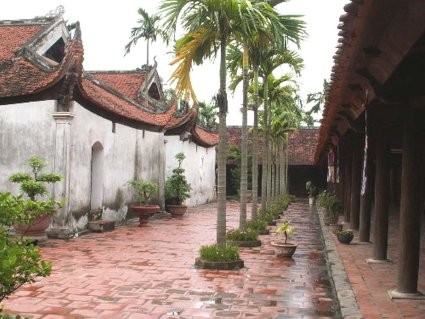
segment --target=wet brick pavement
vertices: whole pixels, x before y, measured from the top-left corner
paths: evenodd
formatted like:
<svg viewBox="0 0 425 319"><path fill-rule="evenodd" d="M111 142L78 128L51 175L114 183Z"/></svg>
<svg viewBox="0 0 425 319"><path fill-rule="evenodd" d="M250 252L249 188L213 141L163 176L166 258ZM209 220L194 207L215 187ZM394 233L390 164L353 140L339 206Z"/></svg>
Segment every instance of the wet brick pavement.
<svg viewBox="0 0 425 319"><path fill-rule="evenodd" d="M317 217L309 211L307 203L296 203L291 205L285 217L291 220L297 229L291 240L300 244L292 260L276 257L270 243L273 235L261 236L262 246L257 248L241 248L241 255L245 262L245 268L238 271L196 270L193 265L200 245L213 243L215 239L216 205L212 203L191 209L182 219L163 218L150 220L147 227L137 227L137 221L116 228L113 232L88 234L68 241L50 240L43 244L42 251L43 258L53 261L53 271L50 277L40 279L36 283L22 287L3 303L7 311L35 318L52 319L95 318L162 319L242 318L262 319L311 318L339 318L339 312L328 275ZM228 227L235 227L238 223L238 202L228 202Z"/></svg>
<svg viewBox="0 0 425 319"><path fill-rule="evenodd" d="M393 208L390 216L389 227L388 257L391 262L382 264L369 264L365 262L367 258L372 258L373 254L373 243L360 243L358 239L358 233L356 230L353 242L349 245L345 245L338 243L334 236L333 240L335 243L336 249L342 262L353 290L363 318L370 319L425 319L425 300L410 300L390 299L388 291L396 288L397 284L399 245L399 216L397 211ZM423 215L422 229L420 270L418 284L418 288L421 292L425 292L425 215ZM373 242L373 232L371 238Z"/></svg>

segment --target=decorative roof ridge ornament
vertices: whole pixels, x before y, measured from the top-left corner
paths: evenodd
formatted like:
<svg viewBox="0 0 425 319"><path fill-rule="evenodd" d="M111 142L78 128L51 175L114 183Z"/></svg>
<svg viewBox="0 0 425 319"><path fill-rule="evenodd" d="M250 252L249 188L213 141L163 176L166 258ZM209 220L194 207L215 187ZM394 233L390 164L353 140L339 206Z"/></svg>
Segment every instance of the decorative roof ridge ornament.
<svg viewBox="0 0 425 319"><path fill-rule="evenodd" d="M63 5L59 5L56 9L52 10L51 10L44 16L47 18L61 18L65 12L65 10Z"/></svg>

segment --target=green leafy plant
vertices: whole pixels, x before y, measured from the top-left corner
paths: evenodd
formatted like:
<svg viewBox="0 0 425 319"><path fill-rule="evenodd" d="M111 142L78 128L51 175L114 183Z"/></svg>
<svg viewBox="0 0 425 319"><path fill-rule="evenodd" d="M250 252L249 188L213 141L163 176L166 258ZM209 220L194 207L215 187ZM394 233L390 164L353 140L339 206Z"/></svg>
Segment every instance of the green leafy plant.
<svg viewBox="0 0 425 319"><path fill-rule="evenodd" d="M290 221L284 221L276 230L276 235L284 235L284 243L286 244L289 237L295 230L294 226L290 225Z"/></svg>
<svg viewBox="0 0 425 319"><path fill-rule="evenodd" d="M235 261L240 260L239 252L239 248L231 245L224 246L214 245L205 245L201 247L199 251L201 259L206 261L225 262Z"/></svg>
<svg viewBox="0 0 425 319"><path fill-rule="evenodd" d="M156 183L148 181L140 180L132 180L127 183L132 186L136 194L139 204L142 205L146 204L154 193L158 190L158 186Z"/></svg>
<svg viewBox="0 0 425 319"><path fill-rule="evenodd" d="M321 191L323 192L320 192L317 198L317 205L320 207L324 209L324 218L325 224L336 224L338 219L339 214L341 214L343 210L343 206L341 202L337 199L335 195L329 193L325 190Z"/></svg>
<svg viewBox="0 0 425 319"><path fill-rule="evenodd" d="M317 194L317 189L315 185L314 186L313 182L309 180L309 181L306 182L306 189L309 197L315 197Z"/></svg>
<svg viewBox="0 0 425 319"><path fill-rule="evenodd" d="M343 230L345 229L341 230L336 233L337 237L340 242L345 243L347 244L351 242L354 237L354 234L352 230Z"/></svg>
<svg viewBox="0 0 425 319"><path fill-rule="evenodd" d="M267 224L269 223L264 220L257 218L254 220L248 221L246 224L246 229L250 229L255 231L261 234L263 232L267 230Z"/></svg>
<svg viewBox="0 0 425 319"><path fill-rule="evenodd" d="M31 173L19 172L13 174L8 178L11 182L20 184L20 190L27 195L30 200L25 202L26 203L27 211L32 210L36 212L44 211L44 213L53 213L60 207L64 204L51 198L44 200L40 199L48 193L46 183L52 184L61 180L62 176L55 173L41 173L42 169L46 166L45 162L41 159L37 157L32 157L27 160L27 165L31 169Z"/></svg>
<svg viewBox="0 0 425 319"><path fill-rule="evenodd" d="M175 157L178 162L178 167L172 170L172 175L166 180L165 187L165 199L167 204L171 204L180 205L182 204L184 200L190 197L191 185L187 181L185 175L185 169L182 168L181 165L186 156L182 153L178 153Z"/></svg>
<svg viewBox="0 0 425 319"><path fill-rule="evenodd" d="M258 236L259 234L256 230L250 229L249 230L248 228L243 230L239 229L235 229L228 231L226 235L226 239L229 241L253 241L258 240Z"/></svg>
<svg viewBox="0 0 425 319"><path fill-rule="evenodd" d="M0 301L12 293L23 284L34 282L36 277L40 276L44 277L49 275L51 271L51 264L41 259L39 249L30 242L22 238L10 237L8 231L9 227L15 223L24 222L35 218L37 214L37 210L42 208L32 206L36 201L24 199L22 195L16 196L9 193L0 193L0 290Z"/></svg>

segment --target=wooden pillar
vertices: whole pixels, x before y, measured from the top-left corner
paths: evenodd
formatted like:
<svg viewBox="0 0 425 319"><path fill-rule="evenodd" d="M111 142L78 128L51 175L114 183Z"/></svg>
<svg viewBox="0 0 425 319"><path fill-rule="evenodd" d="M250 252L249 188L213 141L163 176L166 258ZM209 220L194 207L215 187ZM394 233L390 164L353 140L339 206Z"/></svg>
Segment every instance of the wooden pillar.
<svg viewBox="0 0 425 319"><path fill-rule="evenodd" d="M415 298L415 296L422 296L417 290L418 282L420 251L420 237L422 197L421 179L422 157L421 153L422 143L419 137L417 117L413 109L407 109L405 115L404 128L403 133L402 156L401 198L400 215L400 238L397 290L391 293L392 297L397 298Z"/></svg>
<svg viewBox="0 0 425 319"><path fill-rule="evenodd" d="M387 138L383 129L381 129L378 133L376 144L376 163L375 186L375 196L374 219L374 236L373 255L373 259L368 261L387 261L388 235L388 226L389 200L390 186L389 182L390 172L390 155Z"/></svg>
<svg viewBox="0 0 425 319"><path fill-rule="evenodd" d="M374 181L374 170L372 166L373 164L371 158L369 150L367 155L366 174L366 181L360 203L359 231L359 242L370 242L371 219L372 201L373 197Z"/></svg>
<svg viewBox="0 0 425 319"><path fill-rule="evenodd" d="M351 185L350 208L350 228L356 230L360 229L359 228L360 201L361 182L362 170L362 155L363 153L362 148L362 144L358 141L353 145L352 152L352 158Z"/></svg>
<svg viewBox="0 0 425 319"><path fill-rule="evenodd" d="M352 165L352 161L351 146L348 145L345 150L344 167L344 222L349 224L350 220L351 197L351 191Z"/></svg>

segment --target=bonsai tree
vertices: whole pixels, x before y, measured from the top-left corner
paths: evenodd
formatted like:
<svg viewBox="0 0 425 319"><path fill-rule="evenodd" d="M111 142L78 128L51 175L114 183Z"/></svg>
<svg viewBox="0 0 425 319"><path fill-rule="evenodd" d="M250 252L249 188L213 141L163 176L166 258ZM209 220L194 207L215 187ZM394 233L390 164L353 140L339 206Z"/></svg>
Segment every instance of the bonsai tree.
<svg viewBox="0 0 425 319"><path fill-rule="evenodd" d="M128 182L133 188L136 194L138 202L141 206L147 204L147 203L153 194L157 191L158 187L156 183L148 181L140 180L132 180Z"/></svg>
<svg viewBox="0 0 425 319"><path fill-rule="evenodd" d="M308 195L308 197L313 198L317 195L317 189L313 182L309 180L309 181L306 182L306 188Z"/></svg>
<svg viewBox="0 0 425 319"><path fill-rule="evenodd" d="M290 221L284 221L276 230L276 235L284 235L284 243L287 244L288 237L295 231L295 229L294 227L290 225Z"/></svg>
<svg viewBox="0 0 425 319"><path fill-rule="evenodd" d="M178 153L175 157L178 162L178 167L172 170L172 175L166 180L165 187L165 199L167 204L182 205L184 200L190 197L191 185L187 181L185 175L185 169L182 168L181 165L186 156L182 153Z"/></svg>
<svg viewBox="0 0 425 319"><path fill-rule="evenodd" d="M0 193L0 261L0 294L0 302L23 284L34 282L37 276L48 276L51 271L51 264L41 259L39 249L29 241L21 238L10 237L8 230L10 226L16 223L22 223L27 221L29 217L33 219L38 212L35 210L28 210L33 204L32 199L24 199L22 195L15 196L10 193Z"/></svg>
<svg viewBox="0 0 425 319"><path fill-rule="evenodd" d="M28 159L27 164L31 170L31 173L19 172L13 174L8 178L11 182L20 184L20 190L30 199L27 203L28 208L37 211L44 211L44 213L54 213L56 209L60 207L62 204L51 198L42 201L43 196L47 195L48 192L46 184L47 183L53 184L61 180L62 176L55 173L42 173L41 171L46 165L44 161L37 157L32 157Z"/></svg>

